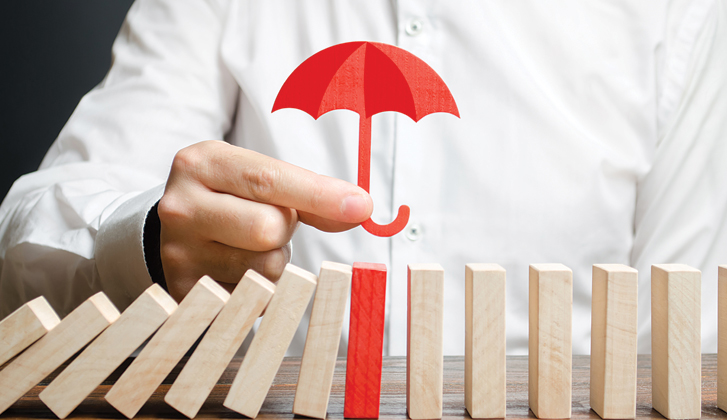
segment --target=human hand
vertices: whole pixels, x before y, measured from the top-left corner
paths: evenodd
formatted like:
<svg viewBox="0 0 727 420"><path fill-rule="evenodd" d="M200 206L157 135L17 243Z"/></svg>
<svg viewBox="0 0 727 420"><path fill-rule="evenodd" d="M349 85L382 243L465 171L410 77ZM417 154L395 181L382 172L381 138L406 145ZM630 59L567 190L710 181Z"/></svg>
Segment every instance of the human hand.
<svg viewBox="0 0 727 420"><path fill-rule="evenodd" d="M374 207L371 198L363 189L344 181L315 173L252 151L217 141L205 141L180 150L175 156L163 196L157 206L161 225L160 250L162 265L170 294L179 302L201 276L208 275L231 291L247 269L253 269L274 281L278 279L290 257L289 243L299 221L328 232L336 232L351 229L370 217Z"/></svg>

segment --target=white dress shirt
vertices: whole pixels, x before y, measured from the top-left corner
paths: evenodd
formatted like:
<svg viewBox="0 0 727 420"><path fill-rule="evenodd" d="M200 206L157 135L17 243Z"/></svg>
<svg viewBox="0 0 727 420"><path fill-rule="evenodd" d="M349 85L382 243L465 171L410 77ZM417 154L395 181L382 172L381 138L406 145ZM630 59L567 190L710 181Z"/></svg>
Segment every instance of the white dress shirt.
<svg viewBox="0 0 727 420"><path fill-rule="evenodd" d="M270 111L279 89L296 66L317 51L345 41L366 40L394 44L417 55L435 69L450 88L462 117L434 113L415 123L404 115L387 112L373 117L371 186L375 222L389 223L402 203L411 206L411 220L403 232L391 238L374 237L360 228L330 235L303 225L295 235L293 263L317 273L322 261L386 263L388 270L385 352L396 355L406 353L406 271L408 263L439 262L445 269L444 354L464 354L464 264L471 262L497 262L507 269L507 353L526 353L528 334L528 264L559 261L574 270L573 352L589 353L591 269L593 263L624 263L639 269L639 352L650 351L650 264L685 262L702 270L702 351L716 352L717 265L727 263L727 2L719 0L561 1L437 1L403 0L254 1L144 0L133 5L113 47L113 65L103 82L84 97L37 170L18 179L0 207L0 317L41 293L64 315L97 290L104 290L121 310L151 283L143 258L142 235L146 212L160 197L174 155L179 149L205 139L221 139L320 173L356 182L359 116L348 110L333 111L316 120L299 110ZM306 321L298 331L289 354L300 354L306 333Z"/></svg>

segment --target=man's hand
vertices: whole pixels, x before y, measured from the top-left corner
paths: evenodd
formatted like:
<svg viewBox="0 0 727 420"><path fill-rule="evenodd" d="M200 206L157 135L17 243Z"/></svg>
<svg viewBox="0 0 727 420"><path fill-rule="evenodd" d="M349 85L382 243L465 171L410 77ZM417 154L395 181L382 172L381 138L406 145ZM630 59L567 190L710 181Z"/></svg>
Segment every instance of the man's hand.
<svg viewBox="0 0 727 420"><path fill-rule="evenodd" d="M217 141L206 141L183 149L175 156L164 194L159 203L158 210L161 227L160 250L163 269L170 293L178 301L184 297L198 279L206 273L231 291L247 269L252 268L272 280L278 280L290 258L289 242L299 221L329 232L345 231L352 228L369 218L373 210L373 201L363 189L344 181L320 175L258 153Z"/></svg>

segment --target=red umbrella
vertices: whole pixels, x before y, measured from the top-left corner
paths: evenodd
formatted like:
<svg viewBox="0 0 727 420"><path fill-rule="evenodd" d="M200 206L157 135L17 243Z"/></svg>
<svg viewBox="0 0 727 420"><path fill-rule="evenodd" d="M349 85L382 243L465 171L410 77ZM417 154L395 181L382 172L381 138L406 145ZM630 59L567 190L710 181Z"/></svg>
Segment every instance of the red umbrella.
<svg viewBox="0 0 727 420"><path fill-rule="evenodd" d="M446 112L459 117L458 109L448 88L435 71L424 62L409 52L391 45L369 42L350 42L332 46L313 55L297 67L284 83L275 101L272 112L284 108L300 109L316 119L327 112L338 109L352 110L360 115L358 185L369 193L371 140L371 117L380 112L393 111L405 114L416 122L428 114L439 112ZM379 225L369 219L361 225L373 235L388 237L400 232L408 222L410 210L408 206L400 206L396 219L388 225Z"/></svg>

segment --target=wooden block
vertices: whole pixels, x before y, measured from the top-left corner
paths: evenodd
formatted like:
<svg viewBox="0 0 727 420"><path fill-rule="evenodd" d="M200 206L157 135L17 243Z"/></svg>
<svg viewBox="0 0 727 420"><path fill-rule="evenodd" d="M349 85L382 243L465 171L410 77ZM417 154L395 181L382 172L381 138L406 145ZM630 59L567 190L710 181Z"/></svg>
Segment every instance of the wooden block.
<svg viewBox="0 0 727 420"><path fill-rule="evenodd" d="M572 294L573 290L572 271L562 264L532 264L529 270L529 374L528 389L530 407L537 418L571 418L572 326Z"/></svg>
<svg viewBox="0 0 727 420"><path fill-rule="evenodd" d="M624 419L635 418L636 410L637 337L638 273L635 269L621 264L599 264L592 267L592 308L590 390L590 404L593 410L604 419Z"/></svg>
<svg viewBox="0 0 727 420"><path fill-rule="evenodd" d="M47 376L80 350L119 317L119 312L103 292L99 292L88 299L68 315L62 321L4 368L0 373L0 414L4 411Z"/></svg>
<svg viewBox="0 0 727 420"><path fill-rule="evenodd" d="M504 418L506 414L506 326L505 321L506 273L503 267L496 264L467 264L465 279L465 405L472 418Z"/></svg>
<svg viewBox="0 0 727 420"><path fill-rule="evenodd" d="M60 323L60 319L44 297L40 296L26 303L5 318L0 323L0 366L18 354Z"/></svg>
<svg viewBox="0 0 727 420"><path fill-rule="evenodd" d="M385 313L386 279L387 274L385 265L372 263L353 263L349 339L347 352L344 418L379 418L382 359Z"/></svg>
<svg viewBox="0 0 727 420"><path fill-rule="evenodd" d="M438 419L442 417L443 399L443 337L444 271L440 264L409 264L408 269L408 317L407 340L407 411L410 419Z"/></svg>
<svg viewBox="0 0 727 420"><path fill-rule="evenodd" d="M266 307L275 292L276 286L254 270L248 270L235 288L229 300L217 317L169 390L164 399L171 406L190 418L194 418L246 337L257 319Z"/></svg>
<svg viewBox="0 0 727 420"><path fill-rule="evenodd" d="M701 417L701 272L691 267L680 264L652 265L651 292L652 351L652 402L654 409L668 419L696 419Z"/></svg>
<svg viewBox="0 0 727 420"><path fill-rule="evenodd" d="M310 417L325 419L327 410L344 319L347 300L350 293L352 273L352 266L330 262L323 262L319 275L317 288L310 319L296 390L293 408L293 413Z"/></svg>
<svg viewBox="0 0 727 420"><path fill-rule="evenodd" d="M40 393L39 398L61 419L66 417L88 396L117 368L158 329L176 308L177 304L159 285L153 284L132 303L121 315L117 321L108 328L94 341Z"/></svg>
<svg viewBox="0 0 727 420"><path fill-rule="evenodd" d="M195 285L168 319L161 327L118 380L105 397L109 403L128 418L134 417L148 399L218 314L230 296L221 286L208 276L204 276Z"/></svg>
<svg viewBox="0 0 727 420"><path fill-rule="evenodd" d="M316 286L317 276L289 263L277 284L275 293L267 308L259 328L255 335L224 402L225 407L254 419L258 414L275 376L307 307Z"/></svg>
<svg viewBox="0 0 727 420"><path fill-rule="evenodd" d="M718 267L718 370L717 393L717 404L720 409L727 411L727 265L723 265Z"/></svg>

